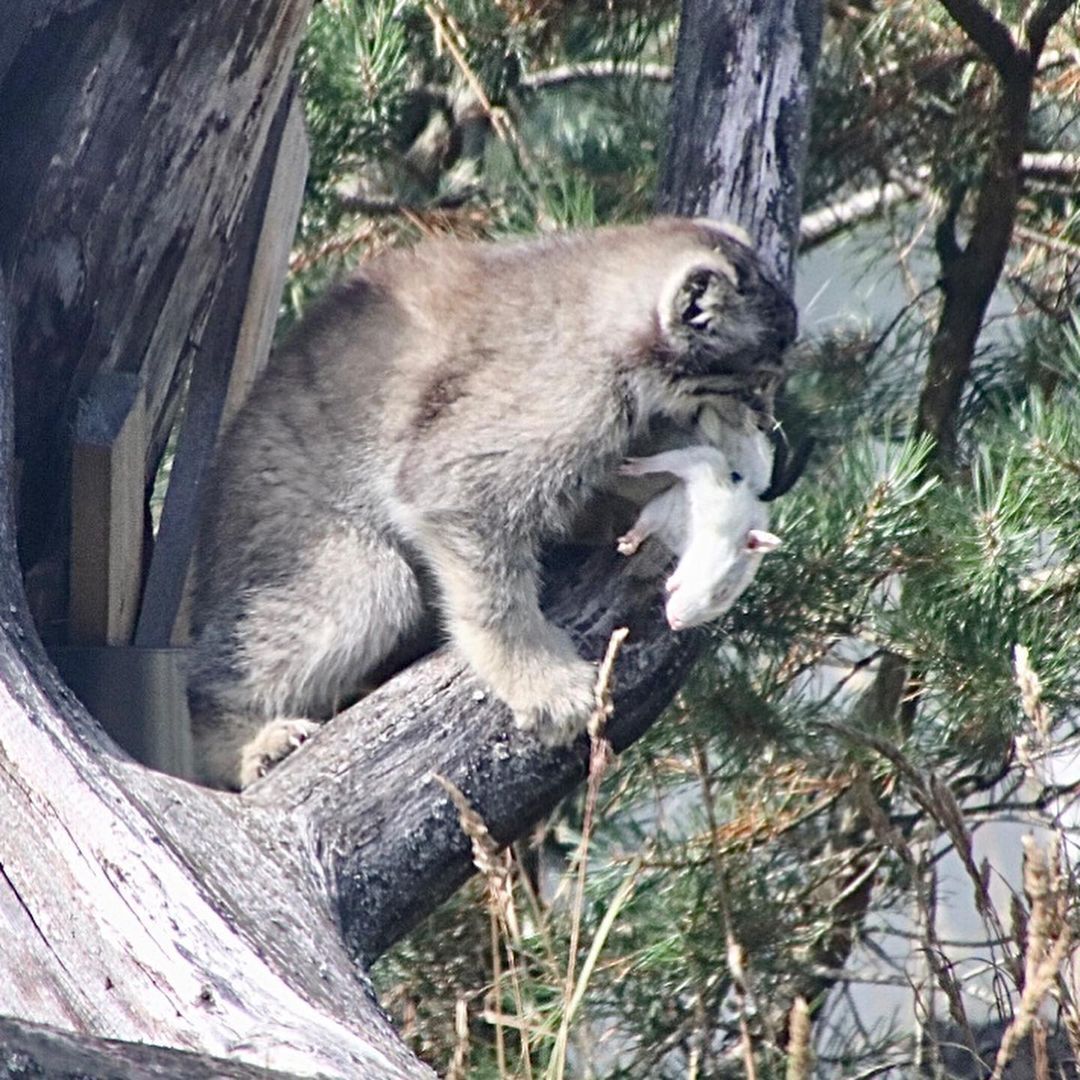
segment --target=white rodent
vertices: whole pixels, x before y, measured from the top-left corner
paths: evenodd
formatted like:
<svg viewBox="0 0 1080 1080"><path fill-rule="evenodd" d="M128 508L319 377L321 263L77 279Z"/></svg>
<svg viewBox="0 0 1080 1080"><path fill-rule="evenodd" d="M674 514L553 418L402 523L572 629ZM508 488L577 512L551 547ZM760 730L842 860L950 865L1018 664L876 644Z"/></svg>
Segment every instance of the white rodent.
<svg viewBox="0 0 1080 1080"><path fill-rule="evenodd" d="M666 583L665 615L672 630L682 630L712 621L727 612L752 580L763 555L781 545L780 538L767 530L768 514L750 478L733 469L727 454L713 445L696 445L626 460L620 471L625 475L638 476L662 471L674 475L679 482L647 502L632 528L617 540L619 552L631 556L648 537L655 534L680 560Z"/></svg>

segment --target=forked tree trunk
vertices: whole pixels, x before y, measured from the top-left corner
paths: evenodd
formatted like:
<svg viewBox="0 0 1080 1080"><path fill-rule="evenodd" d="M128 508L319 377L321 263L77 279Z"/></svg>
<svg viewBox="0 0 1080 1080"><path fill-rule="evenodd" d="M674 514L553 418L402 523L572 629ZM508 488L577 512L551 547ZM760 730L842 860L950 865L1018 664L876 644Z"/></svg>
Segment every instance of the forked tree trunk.
<svg viewBox="0 0 1080 1080"><path fill-rule="evenodd" d="M136 765L111 743L56 677L32 628L16 558L12 484L6 484L0 535L0 1013L22 1022L0 1024L0 1060L97 1075L255 1076L261 1067L292 1075L415 1077L429 1074L402 1044L372 997L365 967L471 873L470 850L435 773L454 781L502 841L520 835L585 775L586 747L550 752L513 730L504 713L445 652L421 661L331 724L301 753L242 797L207 791ZM0 32L0 468L10 478L14 465L14 415L18 416L25 557L36 568L63 550L69 420L92 375L111 369L142 372L154 434L152 454L160 448L178 385L202 343L227 339L230 243L247 212L306 12L307 0L200 0L164 5L148 0L17 0ZM791 75L761 81L766 117L786 116L784 160L758 158L757 115L714 113L716 141L749 148L736 163L746 177L719 207L761 237L775 231L784 241L766 248L782 277L794 246L801 145L817 1L772 7L729 28L704 56L683 50L677 72L675 132L702 123L694 108L705 88L738 67ZM655 603L605 554L559 583L551 612L596 658L616 625L632 628L616 672L615 747L634 740L661 712L695 654L694 641L665 634ZM722 189L715 167L695 174L684 152L680 189ZM687 2L687 18L718 17L723 4Z"/></svg>

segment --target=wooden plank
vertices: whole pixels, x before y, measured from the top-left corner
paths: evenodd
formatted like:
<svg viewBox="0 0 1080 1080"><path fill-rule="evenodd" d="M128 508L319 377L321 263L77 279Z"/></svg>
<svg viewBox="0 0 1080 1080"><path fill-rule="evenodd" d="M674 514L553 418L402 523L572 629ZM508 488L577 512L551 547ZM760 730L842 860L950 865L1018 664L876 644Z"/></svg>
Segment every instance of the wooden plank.
<svg viewBox="0 0 1080 1080"><path fill-rule="evenodd" d="M123 644L129 642L137 615L142 572L147 424L144 390L138 375L113 371L96 376L77 410L72 465L69 615L69 638L76 644Z"/></svg>
<svg viewBox="0 0 1080 1080"><path fill-rule="evenodd" d="M185 595L197 534L203 484L208 475L226 409L238 407L269 352L287 264L287 255L300 209L308 159L297 95L293 87L283 100L274 119L246 211L233 236L234 253L194 362L185 411L160 525L135 632L135 645L158 648L187 640ZM237 294L247 296L243 308L233 311Z"/></svg>
<svg viewBox="0 0 1080 1080"><path fill-rule="evenodd" d="M192 777L190 726L186 700L185 649L149 649L130 646L77 646L50 647L49 654L67 685L112 739L137 760L157 770L186 778Z"/></svg>
<svg viewBox="0 0 1080 1080"><path fill-rule="evenodd" d="M266 207L262 232L259 239L222 419L222 429L242 404L269 357L288 270L288 260L300 211L309 163L309 152L301 99L298 94L293 97L282 138L280 151Z"/></svg>
<svg viewBox="0 0 1080 1080"><path fill-rule="evenodd" d="M219 430L223 431L244 401L269 358L288 269L288 259L301 206L309 162L309 152L301 98L295 95L290 108L264 217L264 225L258 244ZM187 643L189 633L193 562L189 557L182 594L169 641L175 645Z"/></svg>

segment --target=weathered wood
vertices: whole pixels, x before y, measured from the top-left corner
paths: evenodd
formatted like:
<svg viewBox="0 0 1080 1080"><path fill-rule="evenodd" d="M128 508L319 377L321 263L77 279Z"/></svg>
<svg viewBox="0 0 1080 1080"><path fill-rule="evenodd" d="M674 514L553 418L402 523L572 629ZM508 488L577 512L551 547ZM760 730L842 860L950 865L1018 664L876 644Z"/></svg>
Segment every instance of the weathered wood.
<svg viewBox="0 0 1080 1080"><path fill-rule="evenodd" d="M404 1047L374 1001L369 984L343 944L308 823L163 776L133 763L110 741L63 686L32 632L15 555L13 520L0 513L0 822L0 1013L80 1033L199 1051L300 1076L319 1074L364 1080L432 1076ZM6 475L12 464L9 310L0 273L0 475Z"/></svg>
<svg viewBox="0 0 1080 1080"><path fill-rule="evenodd" d="M505 706L483 692L478 682L447 649L418 663L333 721L293 759L249 791L252 802L305 816L318 838L323 864L338 899L339 915L351 950L369 964L474 872L470 846L455 809L434 775L448 777L465 793L499 842L522 836L585 777L589 750L584 737L572 748L554 751L515 729ZM615 627L627 626L631 633L615 668L615 716L609 736L620 751L645 732L672 696L699 651L697 635L671 635L663 622L659 581L642 581L625 559L605 550L579 564L564 567L553 587L557 599L547 613L573 634L583 655L599 660Z"/></svg>
<svg viewBox="0 0 1080 1080"><path fill-rule="evenodd" d="M309 162L309 153L301 96L295 92L291 97L276 159L268 152L265 156L273 172L250 277L221 425L226 425L239 408L268 360L280 310L294 234L301 210Z"/></svg>
<svg viewBox="0 0 1080 1080"><path fill-rule="evenodd" d="M218 430L219 436L241 405L269 359L288 270L288 259L302 204L309 159L308 145L301 97L293 93L290 103L264 212L236 347ZM175 568L174 581L182 573L184 584L177 609L172 619L171 645L183 645L189 641L190 608L193 580L194 532L195 518L190 513L186 520L170 519L169 530L184 529L187 537L184 543L173 545L173 558L186 560L186 566ZM264 158L268 164L273 162L269 146ZM212 457L212 447L207 446L205 453ZM155 636L164 634L163 624Z"/></svg>
<svg viewBox="0 0 1080 1080"><path fill-rule="evenodd" d="M289 1080L289 1074L228 1061L221 1058L148 1045L74 1034L55 1027L27 1023L0 1017L0 1077L21 1080L90 1080L97 1077L110 1080L282 1080Z"/></svg>
<svg viewBox="0 0 1080 1080"><path fill-rule="evenodd" d="M782 281L791 282L799 232L802 168L806 149L813 78L820 42L823 14L822 0L684 0L679 32L665 168L661 179L658 201L661 209L689 216L727 217L749 230L762 256Z"/></svg>
<svg viewBox="0 0 1080 1080"><path fill-rule="evenodd" d="M9 274L16 310L16 437L23 466L19 551L27 568L54 560L60 569L41 576L60 590L66 581L71 433L77 404L98 371L125 371L143 374L150 430L146 470L155 466L175 416L179 390L216 317L236 322L236 303L214 304L228 280L227 268L274 113L290 79L291 63L311 0L203 0L164 5L153 0L15 0L5 5L0 46L0 264ZM64 594L41 596L42 625L68 606Z"/></svg>
<svg viewBox="0 0 1080 1080"><path fill-rule="evenodd" d="M232 237L233 253L225 272L223 286L214 301L207 327L195 358L169 484L135 633L135 644L145 647L164 647L173 642L196 540L203 485L209 474L227 400L234 387L247 383L265 359L249 350L257 343L268 351L273 329L265 325L265 316L277 308L285 264L274 270L264 267L259 283L265 287L277 284L275 297L252 297L251 286L260 253L287 251L287 242L265 240L267 231L282 227L291 239L296 217L281 223L269 220L278 157L292 110L295 87L280 103L258 166L256 181ZM289 161L288 181L296 181L295 162ZM237 303L237 297L247 297L246 303ZM288 193L298 199L299 193L294 190Z"/></svg>
<svg viewBox="0 0 1080 1080"><path fill-rule="evenodd" d="M98 375L78 407L72 455L72 505L69 616L71 641L83 645L125 644L130 640L137 615L142 583L142 548L145 520L145 492L146 422L145 397L138 375L113 372Z"/></svg>
<svg viewBox="0 0 1080 1080"><path fill-rule="evenodd" d="M175 776L190 778L193 774L190 724L186 702L186 659L184 650L169 648L154 649L131 646L52 646L48 652L66 683L90 713L122 748L143 764Z"/></svg>

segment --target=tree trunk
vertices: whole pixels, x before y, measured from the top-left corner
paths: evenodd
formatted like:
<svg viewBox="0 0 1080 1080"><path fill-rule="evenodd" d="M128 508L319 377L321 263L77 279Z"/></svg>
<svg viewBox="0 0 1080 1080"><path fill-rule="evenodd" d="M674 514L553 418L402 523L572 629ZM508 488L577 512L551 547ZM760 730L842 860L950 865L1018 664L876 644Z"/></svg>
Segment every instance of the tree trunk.
<svg viewBox="0 0 1080 1080"><path fill-rule="evenodd" d="M150 475L168 437L194 358L219 368L231 354L218 352L228 322L238 320L237 297L226 293L231 263L247 254L237 238L275 114L289 85L293 57L311 0L180 0L168 4L139 0L16 0L5 5L5 23L0 32L0 264L8 273L13 309L16 451L20 466L19 547L38 626L47 640L65 640L71 440L80 401L100 372L135 372L142 377L152 429L147 464Z"/></svg>
<svg viewBox="0 0 1080 1080"><path fill-rule="evenodd" d="M429 1074L403 1046L373 998L365 967L472 873L469 845L436 774L454 781L501 841L521 835L586 774L587 746L551 752L515 730L503 710L446 651L421 661L328 725L304 750L241 797L208 791L138 766L113 744L60 682L33 630L17 562L11 498L0 516L0 923L0 1014L79 1035L193 1052L170 1074L169 1059L124 1065L133 1075L215 1075L206 1054L297 1076L414 1077ZM21 461L24 562L32 568L62 562L71 416L91 377L101 371L141 371L153 434L150 459L160 452L181 383L202 341L222 341L218 321L238 316L216 300L236 253L230 245L248 206L306 12L307 0L156 4L146 0L19 0L0 36L0 471L11 476L15 444ZM550 611L591 657L599 656L613 627L629 625L632 636L616 667L616 715L610 733L617 750L637 738L663 709L695 654L694 639L666 634L653 595L606 551L558 573ZM0 1047L29 1061L85 1052L83 1073L124 1075L104 1061L131 1048L55 1036L25 1025L0 1025ZM723 45L740 64L806 74L805 42L746 19ZM779 176L791 199L801 158L758 163L747 114L713 114L717 144L746 143L745 175ZM758 236L789 231L777 252L794 250L797 213L770 224L774 203L732 198L727 210ZM692 64L726 62L717 52L680 64L676 82L713 77ZM684 94L676 125L699 123Z"/></svg>
<svg viewBox="0 0 1080 1080"><path fill-rule="evenodd" d="M823 13L822 0L683 0L666 163L658 194L661 209L690 216L726 217L745 227L754 239L761 255L780 280L791 284L799 234L802 168L808 136L813 74L819 52Z"/></svg>

